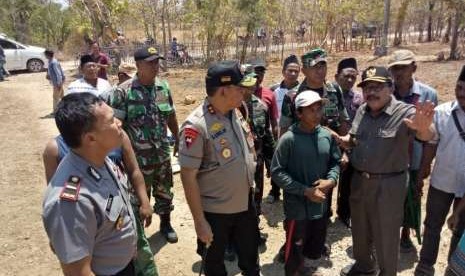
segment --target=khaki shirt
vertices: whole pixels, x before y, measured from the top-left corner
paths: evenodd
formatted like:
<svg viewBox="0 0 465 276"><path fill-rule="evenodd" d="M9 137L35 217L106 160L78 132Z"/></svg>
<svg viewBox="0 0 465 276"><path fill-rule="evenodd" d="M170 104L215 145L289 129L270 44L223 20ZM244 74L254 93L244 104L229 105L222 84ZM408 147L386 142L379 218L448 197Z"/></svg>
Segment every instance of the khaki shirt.
<svg viewBox="0 0 465 276"><path fill-rule="evenodd" d="M409 143L414 137L414 132L410 130L402 120L406 118L409 118L415 114L415 110L414 106L398 101L393 96L391 102L387 104L381 114L376 117L371 116L369 112L369 108L365 102L358 110L349 133L355 140L355 146L351 152L350 159L355 169L366 172L373 173L389 173L400 172L408 169L409 163Z"/></svg>
<svg viewBox="0 0 465 276"><path fill-rule="evenodd" d="M179 161L181 166L199 170L197 176L203 208L205 212L218 213L236 213L246 211L248 207L249 190L253 185L255 166L255 161L253 136L247 123L238 110L232 110L229 117L216 112L206 98L204 103L193 111L182 125L179 150Z"/></svg>

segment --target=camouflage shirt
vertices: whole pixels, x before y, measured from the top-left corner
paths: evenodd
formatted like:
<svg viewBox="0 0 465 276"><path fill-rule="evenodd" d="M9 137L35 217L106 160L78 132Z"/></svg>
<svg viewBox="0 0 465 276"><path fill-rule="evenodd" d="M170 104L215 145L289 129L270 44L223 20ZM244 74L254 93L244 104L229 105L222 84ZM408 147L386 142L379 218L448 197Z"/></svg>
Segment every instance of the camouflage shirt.
<svg viewBox="0 0 465 276"><path fill-rule="evenodd" d="M342 95L331 83L326 83L323 87L322 91L317 91L322 98L326 98L328 101L324 106L324 115L321 124L327 126L336 131L340 126L342 122L350 120L346 109L343 104ZM302 83L291 90L284 96L281 113L280 121L279 123L281 128L286 128L298 121L295 111L294 98L295 100L296 95L303 91L310 90L314 90L316 89L311 89L307 86L306 79Z"/></svg>
<svg viewBox="0 0 465 276"><path fill-rule="evenodd" d="M273 136L271 132L270 123L270 116L268 106L260 99L256 96L252 95L250 99L246 103L248 110L248 116L247 120L253 134L255 147L256 152L257 156L262 157L264 153L264 148L274 148L274 140Z"/></svg>
<svg viewBox="0 0 465 276"><path fill-rule="evenodd" d="M109 101L115 112L115 116L123 121L123 127L130 139L136 155L139 166L144 166L162 163L170 158L170 147L167 135L167 127L168 117L175 112L170 90L168 83L164 80L156 79L154 86L144 86L140 84L136 76L132 79L125 82L118 86L111 94Z"/></svg>

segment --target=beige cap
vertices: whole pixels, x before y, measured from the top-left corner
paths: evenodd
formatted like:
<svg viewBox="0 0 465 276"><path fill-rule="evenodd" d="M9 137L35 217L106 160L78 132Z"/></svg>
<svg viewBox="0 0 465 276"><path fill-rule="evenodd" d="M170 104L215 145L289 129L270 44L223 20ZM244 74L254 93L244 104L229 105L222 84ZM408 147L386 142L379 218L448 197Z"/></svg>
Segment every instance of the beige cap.
<svg viewBox="0 0 465 276"><path fill-rule="evenodd" d="M118 73L123 73L127 74L127 75L132 77L135 73L137 70L135 66L131 64L127 63L123 63L119 66Z"/></svg>
<svg viewBox="0 0 465 276"><path fill-rule="evenodd" d="M408 50L398 50L392 53L389 61L388 68L389 68L396 65L408 65L415 61L415 55L412 51Z"/></svg>

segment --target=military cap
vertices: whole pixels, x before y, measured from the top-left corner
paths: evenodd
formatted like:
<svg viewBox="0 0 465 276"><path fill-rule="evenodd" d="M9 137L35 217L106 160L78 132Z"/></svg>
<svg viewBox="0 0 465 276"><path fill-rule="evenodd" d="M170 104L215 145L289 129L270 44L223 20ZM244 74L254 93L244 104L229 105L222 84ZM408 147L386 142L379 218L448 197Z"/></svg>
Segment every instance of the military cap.
<svg viewBox="0 0 465 276"><path fill-rule="evenodd" d="M160 55L158 51L155 47L151 46L146 46L136 50L134 53L134 60L137 61L143 60L146 61L152 61L158 59L164 59L164 57Z"/></svg>
<svg viewBox="0 0 465 276"><path fill-rule="evenodd" d="M312 67L319 63L320 62L327 62L327 54L325 50L320 48L315 48L305 54L301 56L302 65L305 67Z"/></svg>

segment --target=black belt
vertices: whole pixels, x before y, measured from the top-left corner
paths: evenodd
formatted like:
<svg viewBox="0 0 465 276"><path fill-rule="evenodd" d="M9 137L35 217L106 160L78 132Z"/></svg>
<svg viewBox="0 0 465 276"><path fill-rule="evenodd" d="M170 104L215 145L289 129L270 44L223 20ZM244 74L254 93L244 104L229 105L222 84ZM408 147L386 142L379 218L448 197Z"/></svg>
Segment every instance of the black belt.
<svg viewBox="0 0 465 276"><path fill-rule="evenodd" d="M355 169L355 171L363 177L367 179L379 179L392 177L400 175L406 172L405 171L405 170L403 171L387 173L371 173Z"/></svg>

